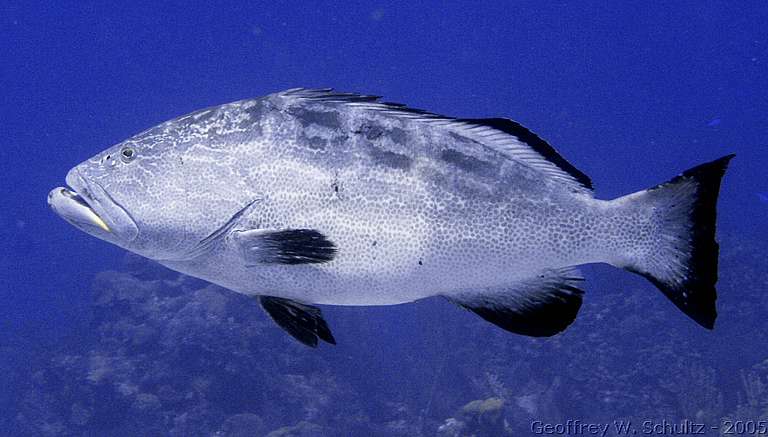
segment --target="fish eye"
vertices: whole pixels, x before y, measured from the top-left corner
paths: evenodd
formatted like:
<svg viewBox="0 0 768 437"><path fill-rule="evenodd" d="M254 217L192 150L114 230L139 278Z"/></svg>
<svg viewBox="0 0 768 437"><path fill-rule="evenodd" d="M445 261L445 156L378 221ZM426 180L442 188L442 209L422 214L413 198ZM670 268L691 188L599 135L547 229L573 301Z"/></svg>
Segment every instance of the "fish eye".
<svg viewBox="0 0 768 437"><path fill-rule="evenodd" d="M136 156L136 152L134 148L126 146L121 149L120 154L122 160L127 163L128 162L132 161Z"/></svg>

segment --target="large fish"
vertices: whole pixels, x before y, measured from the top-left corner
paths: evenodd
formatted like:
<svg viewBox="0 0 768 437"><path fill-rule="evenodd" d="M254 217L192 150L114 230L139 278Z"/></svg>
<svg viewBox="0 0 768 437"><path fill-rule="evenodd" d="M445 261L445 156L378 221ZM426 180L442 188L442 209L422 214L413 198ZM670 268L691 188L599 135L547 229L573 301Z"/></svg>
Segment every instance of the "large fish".
<svg viewBox="0 0 768 437"><path fill-rule="evenodd" d="M293 89L284 92L209 108L165 122L103 151L72 169L65 179L70 188L54 188L47 199L55 211L79 229L175 270L257 298L274 321L303 344L336 343L316 304L351 305L392 305L440 295L508 331L529 336L552 336L573 323L582 302L581 277L574 266L590 263L607 263L646 277L686 314L705 328L714 327L718 252L714 228L720 182L732 154L694 168L661 185L612 200L595 199L590 180L535 134L507 118L457 119L380 101L377 97L321 90Z"/></svg>

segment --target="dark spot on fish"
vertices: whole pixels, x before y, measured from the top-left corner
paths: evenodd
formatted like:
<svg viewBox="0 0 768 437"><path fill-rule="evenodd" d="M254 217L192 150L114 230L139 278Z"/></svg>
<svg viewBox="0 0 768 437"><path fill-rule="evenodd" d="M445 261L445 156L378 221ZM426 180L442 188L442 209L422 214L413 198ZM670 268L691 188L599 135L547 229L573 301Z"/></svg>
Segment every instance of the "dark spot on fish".
<svg viewBox="0 0 768 437"><path fill-rule="evenodd" d="M359 129L355 131L356 134L360 134L370 141L373 141L382 137L390 139L393 143L400 144L405 144L407 140L407 135L406 131L400 128L396 127L389 129L387 129L380 125L372 124L363 124Z"/></svg>
<svg viewBox="0 0 768 437"><path fill-rule="evenodd" d="M418 263L419 265L423 265L423 264L422 260L419 260Z"/></svg>
<svg viewBox="0 0 768 437"><path fill-rule="evenodd" d="M369 153L374 163L396 169L407 170L411 167L412 159L406 155L386 150L374 146L370 146Z"/></svg>
<svg viewBox="0 0 768 437"><path fill-rule="evenodd" d="M443 160L465 171L483 176L490 176L494 175L494 165L490 163L465 154L453 149L446 149L441 152L440 157Z"/></svg>
<svg viewBox="0 0 768 437"><path fill-rule="evenodd" d="M395 127L388 132L389 136L394 143L401 144L405 144L407 140L408 136L405 130L401 129L402 128Z"/></svg>
<svg viewBox="0 0 768 437"><path fill-rule="evenodd" d="M374 247L377 245L377 241L374 240L372 243L372 247L373 245Z"/></svg>
<svg viewBox="0 0 768 437"><path fill-rule="evenodd" d="M341 182L339 179L337 174L335 174L333 180L331 184L331 188L333 191L333 196L338 199L342 199L343 201L342 191L343 193L343 187Z"/></svg>
<svg viewBox="0 0 768 437"><path fill-rule="evenodd" d="M300 137L300 144L306 144L309 149L314 150L325 150L329 140L319 137L315 136L309 137L302 134Z"/></svg>
<svg viewBox="0 0 768 437"><path fill-rule="evenodd" d="M296 109L294 114L299 122L304 126L308 126L314 124L336 130L341 127L341 121L338 113L334 111L315 111L304 109Z"/></svg>
<svg viewBox="0 0 768 437"><path fill-rule="evenodd" d="M367 139L372 141L380 137L384 133L384 129L378 125L374 125L366 124L361 126L359 130L355 131L355 133L364 135L363 136Z"/></svg>

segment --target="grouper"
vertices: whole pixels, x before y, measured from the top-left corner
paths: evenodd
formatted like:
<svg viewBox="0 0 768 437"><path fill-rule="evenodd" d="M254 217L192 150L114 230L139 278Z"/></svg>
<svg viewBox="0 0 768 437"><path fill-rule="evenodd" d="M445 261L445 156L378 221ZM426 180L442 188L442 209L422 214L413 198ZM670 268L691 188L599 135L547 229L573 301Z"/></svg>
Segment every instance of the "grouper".
<svg viewBox="0 0 768 437"><path fill-rule="evenodd" d="M721 181L732 154L693 168L658 186L611 200L595 199L590 179L532 131L507 118L466 119L449 117L382 101L376 96L342 93L327 89L295 89L209 108L164 122L109 148L72 168L65 178L68 186L52 189L47 202L65 220L85 232L180 272L256 298L275 322L301 343L316 347L319 339L335 345L335 340L317 305L394 305L439 295L509 332L542 338L560 333L576 319L584 293L576 266L602 262L644 276L695 322L710 330L715 323L718 246L715 236L716 206Z"/></svg>

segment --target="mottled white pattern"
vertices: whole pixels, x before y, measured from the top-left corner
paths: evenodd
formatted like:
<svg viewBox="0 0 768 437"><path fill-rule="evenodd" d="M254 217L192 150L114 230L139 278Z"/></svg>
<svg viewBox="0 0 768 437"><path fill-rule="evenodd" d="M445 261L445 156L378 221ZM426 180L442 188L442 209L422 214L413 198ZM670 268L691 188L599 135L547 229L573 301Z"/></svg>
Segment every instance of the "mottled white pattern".
<svg viewBox="0 0 768 437"><path fill-rule="evenodd" d="M666 220L651 204L653 199L628 197L612 201L595 200L589 190L515 138L490 128L452 122L434 115L400 110L364 100L344 99L314 91L291 91L214 107L172 120L139 134L77 166L68 177L68 184L92 205L113 230L112 235L84 230L174 269L246 294L265 294L321 304L358 305L398 304L434 295L463 295L490 288L502 288L532 278L546 270L602 261L622 266L647 258L664 243ZM246 266L232 232L255 229L293 229L317 229L339 248L335 259L324 264ZM201 251L199 244L252 202L225 234ZM120 157L126 146L135 151L135 158L128 161ZM685 264L685 241L675 258Z"/></svg>

